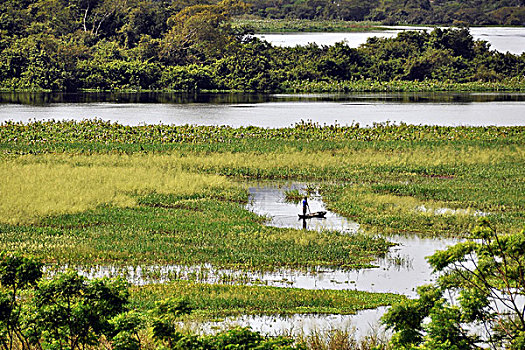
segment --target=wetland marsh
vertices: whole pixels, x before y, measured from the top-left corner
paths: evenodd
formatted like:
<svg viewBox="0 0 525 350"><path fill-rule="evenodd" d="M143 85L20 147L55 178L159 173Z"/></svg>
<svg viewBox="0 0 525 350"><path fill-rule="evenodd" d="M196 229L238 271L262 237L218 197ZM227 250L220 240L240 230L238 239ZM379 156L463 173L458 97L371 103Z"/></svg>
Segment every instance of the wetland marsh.
<svg viewBox="0 0 525 350"><path fill-rule="evenodd" d="M136 307L148 309L153 299L185 294L197 308L195 316L205 318L247 315L266 322L263 315L286 314L345 314L392 303L404 297L387 292L412 296L414 287L429 280L420 270L426 254L453 241L431 239L442 237L462 238L477 220L476 212L483 212L503 232L519 232L523 225L525 163L523 127L446 127L379 124L369 128L315 125L308 122L284 129L149 125L131 127L99 121L65 122L48 121L27 124L7 122L0 126L1 173L0 249L30 253L44 260L50 266L80 266L95 271L100 266L116 266L115 274L124 274L140 266L165 268L168 283L138 285L131 290ZM289 180L313 186L336 221L329 229L305 230L300 227L284 227L289 214L297 225L295 209L275 197L282 189L246 184L246 180ZM265 212L267 205L260 201L261 192L268 205L279 205L281 213ZM416 277L399 286L410 270ZM203 290L221 289L204 298ZM192 266L204 266L209 270L191 271ZM272 219L281 227L268 226ZM221 277L207 278L217 271ZM150 277L163 275L153 270ZM181 266L170 273L169 266ZM293 186L303 192L303 184ZM417 249L409 242L419 242ZM312 205L323 204L312 199Z"/></svg>

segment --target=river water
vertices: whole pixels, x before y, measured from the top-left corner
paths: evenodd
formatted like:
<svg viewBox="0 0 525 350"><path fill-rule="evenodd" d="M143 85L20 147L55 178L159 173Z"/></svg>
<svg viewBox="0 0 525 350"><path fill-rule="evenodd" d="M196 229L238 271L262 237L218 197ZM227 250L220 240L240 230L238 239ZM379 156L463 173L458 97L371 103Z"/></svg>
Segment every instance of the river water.
<svg viewBox="0 0 525 350"><path fill-rule="evenodd" d="M367 32L327 33L297 33L275 34L261 34L256 36L278 46L287 46L306 45L310 43L314 43L320 45L332 45L338 42L344 41L351 47L355 48L365 43L369 37L395 37L399 32L407 30L421 30L432 31L433 27L391 26L386 30ZM502 52L509 52L515 54L522 54L525 50L525 28L521 27L472 27L469 31L475 40L482 40L486 41L490 44L490 48Z"/></svg>
<svg viewBox="0 0 525 350"><path fill-rule="evenodd" d="M78 120L98 118L127 125L158 124L229 125L235 127L252 125L269 128L289 127L298 123L309 120L324 125L349 125L355 123L365 126L388 121L398 123L453 126L465 125L476 126L496 125L501 126L525 125L525 93L364 93L342 94L200 94L196 95L160 93L137 93L133 94L117 93L53 94L0 93L0 123L8 120L26 122L37 120Z"/></svg>

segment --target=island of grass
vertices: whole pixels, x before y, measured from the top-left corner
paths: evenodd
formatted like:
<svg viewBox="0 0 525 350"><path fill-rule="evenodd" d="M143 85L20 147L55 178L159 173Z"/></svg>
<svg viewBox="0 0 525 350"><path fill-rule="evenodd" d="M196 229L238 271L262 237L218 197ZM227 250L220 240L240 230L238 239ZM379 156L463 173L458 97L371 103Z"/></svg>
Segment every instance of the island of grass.
<svg viewBox="0 0 525 350"><path fill-rule="evenodd" d="M488 216L504 231L518 232L523 226L524 127L448 127L380 124L373 127L347 126L321 126L304 122L291 128L269 129L254 127L179 126L151 125L131 127L96 120L80 122L5 123L1 126L0 143L5 199L15 187L19 193L35 193L34 198L13 194L11 199L0 203L2 222L11 228L3 230L6 243L10 231L45 232L50 226L52 235L61 230L72 232L79 228L99 237L104 230L132 236L142 220L136 213L147 216L150 227L141 234L147 235L160 229L167 233L162 239L178 239L179 232L191 229L184 223L189 214L203 233L201 238L185 238L187 242L199 246L199 251L215 249L204 233L216 230L240 237L245 232L252 232L243 239L247 247L263 237L273 237L270 241L283 243L301 241L307 251L308 242L317 240L317 233L265 227L260 218L245 210L240 203L247 201L247 194L239 179L298 180L320 184L323 197L331 209L359 222L365 231L377 233L421 233L435 235L462 235L482 215ZM287 255L286 259L270 263L279 266L305 266L318 263L351 266L366 260L352 260L341 251L325 255ZM261 254L254 261L247 256L229 259L227 264L249 265L265 261L264 244L253 251ZM360 236L352 237L329 233L342 246ZM129 224L130 229L115 230L113 216ZM56 190L40 184L57 178ZM372 255L385 251L372 245ZM99 185L100 179L110 179L109 185ZM148 254L147 243L141 243L144 254ZM85 224L89 222L109 222L103 225ZM164 215L171 215L172 219L161 222ZM89 197L89 193L101 193L105 195ZM94 248L104 250L104 242ZM66 192L74 198L61 198ZM56 204L50 207L44 198ZM457 211L447 214L446 208ZM70 191L64 191L69 182Z"/></svg>
<svg viewBox="0 0 525 350"><path fill-rule="evenodd" d="M196 283L185 281L179 281L171 283L151 285L131 288L131 295L134 307L140 310L149 310L153 308L157 301L176 296L185 300L192 306L193 311L186 319L210 320L227 317L246 315L279 315L283 316L297 314L354 314L359 310L376 308L404 300L404 296L388 293L374 293L352 290L310 290L291 288L279 288L275 287Z"/></svg>

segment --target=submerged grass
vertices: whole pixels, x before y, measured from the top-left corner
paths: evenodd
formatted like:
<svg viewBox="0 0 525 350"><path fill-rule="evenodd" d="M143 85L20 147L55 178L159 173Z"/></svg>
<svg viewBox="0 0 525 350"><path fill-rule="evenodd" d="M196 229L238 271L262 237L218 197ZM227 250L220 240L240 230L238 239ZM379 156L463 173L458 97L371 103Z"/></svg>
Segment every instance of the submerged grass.
<svg viewBox="0 0 525 350"><path fill-rule="evenodd" d="M353 314L357 311L388 305L403 300L403 296L387 293L372 293L350 290L312 290L258 286L226 285L216 284L214 285L180 281L162 285L153 285L141 287L133 287L131 293L134 304L139 308L146 310L154 306L155 301L174 296L185 298L194 309L192 317L199 317L205 319L213 319L219 317L242 315L256 315L260 314L273 315L312 314Z"/></svg>

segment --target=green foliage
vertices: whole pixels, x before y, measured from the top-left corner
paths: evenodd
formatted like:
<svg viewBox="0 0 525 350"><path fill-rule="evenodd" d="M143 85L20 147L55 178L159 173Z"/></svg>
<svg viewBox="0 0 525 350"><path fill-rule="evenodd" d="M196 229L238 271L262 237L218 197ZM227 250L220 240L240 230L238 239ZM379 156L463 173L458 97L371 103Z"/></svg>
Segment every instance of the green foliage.
<svg viewBox="0 0 525 350"><path fill-rule="evenodd" d="M32 341L31 334L32 326L25 323L28 313L21 296L22 291L34 287L42 277L42 263L30 257L26 257L18 253L9 253L2 251L0 254L0 281L2 289L0 291L0 348L6 350L11 350L14 343L20 343L22 347L28 348ZM29 317L33 316L29 312Z"/></svg>
<svg viewBox="0 0 525 350"><path fill-rule="evenodd" d="M378 22L358 21L324 20L315 20L293 19L289 18L283 19L247 19L235 18L232 26L235 28L250 28L256 33L279 33L290 32L294 33L301 32L359 32L374 31L383 29Z"/></svg>
<svg viewBox="0 0 525 350"><path fill-rule="evenodd" d="M280 349L284 350L303 349L303 347L293 345L293 340L283 337L269 338L263 336L256 332L254 332L247 328L236 328L225 332L220 333L214 336L205 337L203 340L206 349L215 350L235 348L236 349L246 349L263 350Z"/></svg>
<svg viewBox="0 0 525 350"><path fill-rule="evenodd" d="M271 45L256 40L241 46L235 50L233 54L219 60L214 65L214 76L216 77L217 85L222 89L248 91L273 91L277 90L279 81L274 71L275 67L273 58Z"/></svg>
<svg viewBox="0 0 525 350"><path fill-rule="evenodd" d="M177 296L174 305L178 306L178 300L186 300L192 312L186 316L178 309L178 313L154 313L161 320L183 321L187 319L210 320L231 316L267 314L265 315L320 314L353 314L360 310L374 308L391 304L406 299L402 296L388 293L374 293L352 290L312 290L236 284L239 282L247 282L246 277L237 278L226 273L219 279L229 284L211 284L181 280L163 284L155 284L132 287L131 292L132 305L141 310L158 309L158 300L163 300L173 295ZM168 329L174 323L160 322Z"/></svg>
<svg viewBox="0 0 525 350"><path fill-rule="evenodd" d="M293 340L285 337L276 337L272 338L263 336L261 334L252 331L248 328L236 328L219 333L215 335L201 336L180 333L174 334L167 343L168 349L185 350L199 350L203 349L210 350L234 349L253 350L299 350L304 348L299 345L293 345Z"/></svg>
<svg viewBox="0 0 525 350"><path fill-rule="evenodd" d="M110 327L112 328L111 337L111 341L113 349L118 350L137 350L141 348L141 338L138 332L146 326L146 316L134 310L129 311L117 314L116 316L109 320Z"/></svg>
<svg viewBox="0 0 525 350"><path fill-rule="evenodd" d="M2 252L0 258L0 279L2 287L0 294L0 348L7 350L18 344L19 348L27 349L34 346L53 349L79 349L85 346L98 344L102 335L110 336L111 333L119 333L123 328L120 323L111 324L110 320L124 311L128 301L128 284L121 280L96 279L89 281L72 271L60 274L49 280L42 279L42 263L30 257ZM128 324L126 331L130 331L134 326ZM30 293L21 294L21 290L30 290Z"/></svg>
<svg viewBox="0 0 525 350"><path fill-rule="evenodd" d="M358 125L342 126L325 126L304 122L289 128L270 129L253 127L143 125L132 127L96 120L79 122L3 123L0 135L0 149L8 157L31 154L52 153L58 155L28 158L41 167L32 167L36 171L51 175L35 183L43 198L48 188L41 185L52 175L54 186L67 178L45 164L55 164L55 156L73 165L80 182L93 183L100 174L94 164L88 169L94 171L90 177L73 163L70 154L98 154L88 159L90 164L103 159L99 153L136 154L129 158L113 156L116 160L130 160L137 171L151 161L153 168L144 170L144 178L139 189L153 182L147 179L154 172L156 192L166 184L162 163L177 164L192 173L183 178L176 177L176 183L189 188L195 183L193 173L212 179L202 173L251 179L301 179L309 182L332 180L336 183L322 186L322 197L332 210L356 220L366 231L386 233L419 233L429 235L464 235L476 221L479 215L489 215L492 221L504 230L514 232L521 229L524 203L523 192L524 161L522 156L524 127L455 127L379 124L364 129ZM209 202L196 200L205 198L221 202L211 211L232 210L223 201L246 202L246 193L239 188L212 187L198 192L177 191L178 195L168 196L161 193L148 193L136 200L140 206L150 208L144 217L153 216L154 208L175 208L174 216L189 213L194 215ZM77 240L67 230L58 241L55 228L39 228L45 234L37 237L35 229L7 228L3 249L13 249L28 241L33 248L38 241L61 257L87 256L93 249L71 243ZM129 249L139 254L131 260L149 259L154 243L126 247L118 241L112 247L101 237L113 237L109 234L97 235L103 227L85 224L90 228L81 234L101 240L100 251L112 261ZM13 202L25 210L35 204L19 201L17 193L6 189L6 195L12 193L12 199L0 206L8 220L15 217L9 207ZM96 194L94 204L112 203L109 188L98 186L88 191ZM118 168L103 162L103 173L115 175L114 187L123 177ZM3 167L5 186L19 178L12 167ZM78 215L78 220L90 222L106 216ZM178 245L168 256L188 257ZM107 217L127 217L124 212L109 211ZM70 201L64 201L64 209L53 213L70 212ZM224 242L212 240L213 246L222 247ZM148 231L133 231L138 234L148 237ZM131 235L118 228L122 238ZM214 232L207 222L205 232ZM137 182L129 179L121 186ZM196 244L198 256L202 247ZM74 227L81 227L81 222L75 222ZM24 189L31 188L23 180ZM163 154L149 157L154 152ZM28 178L36 180L31 172ZM140 217L132 216L137 223ZM88 199L88 192L81 197ZM178 225L170 226L174 231Z"/></svg>
<svg viewBox="0 0 525 350"><path fill-rule="evenodd" d="M351 48L343 42L329 47L310 45L299 47L276 47L247 35L252 29L231 25L232 17L249 10L245 3L235 0L198 4L187 2L175 4L165 1L98 0L94 1L36 0L34 2L14 4L10 1L1 7L0 33L5 33L0 41L0 89L9 90L61 91L90 90L173 90L181 91L226 90L275 92L280 91L359 91L524 90L525 57L491 51L488 44L474 40L467 29L436 29L431 32L406 31L393 38L370 38L366 44L358 48ZM395 18L411 17L416 11L430 12L429 1L408 1L404 6L408 12L392 1L380 1L363 4L354 0L346 0L336 5L317 0L289 5L287 11L299 5L297 16L339 18L333 11L343 11L349 18L359 13L389 20L386 14L395 13ZM12 15L18 19L15 24L7 18ZM252 10L258 12L257 3ZM19 32L10 32L17 27Z"/></svg>
<svg viewBox="0 0 525 350"><path fill-rule="evenodd" d="M404 348L421 342L423 338L423 327L422 322L429 314L433 307L437 304L443 304L442 294L437 288L430 286L424 286L418 288L419 299L413 300L405 300L392 306L383 317L382 322L394 330L395 334L392 338L392 344L397 348Z"/></svg>
<svg viewBox="0 0 525 350"><path fill-rule="evenodd" d="M487 218L481 218L468 241L448 248L433 255L428 260L437 272L441 272L436 286L431 288L440 294L446 292L459 292L457 306L440 298L428 298L419 290L420 298L394 306L388 311L382 321L394 331L393 343L402 346L415 346L420 345L425 349L441 348L462 349L476 349L479 344L484 343L490 346L518 349L522 346L524 330L524 321L519 299L525 291L525 280L523 279L525 247L524 243L525 229L519 233L502 235L497 233L491 226ZM489 332L488 339L482 339L469 335L469 325L482 324ZM407 329L426 330L425 336L419 333L411 337L406 336ZM414 324L408 325L402 313L413 316ZM423 310L419 308L425 298L429 307ZM428 316L430 320L426 325L422 320Z"/></svg>
<svg viewBox="0 0 525 350"><path fill-rule="evenodd" d="M97 279L89 280L72 271L65 272L46 280L42 279L42 264L30 257L2 252L0 258L0 276L2 284L0 292L0 349L9 350L16 348L28 349L32 348L49 349L83 349L88 346L99 347L104 338L109 341L113 349L124 350L137 350L143 348L144 335L139 333L148 325L152 325L152 338L170 349L208 349L212 350L233 349L304 349L294 345L292 339L283 337L269 338L245 328L239 328L213 335L199 336L181 333L175 323L182 316L188 314L191 310L187 301L180 298L170 298L157 303L156 307L147 315L134 310L128 310L128 284L122 280ZM19 289L28 289L28 293L18 294Z"/></svg>
<svg viewBox="0 0 525 350"><path fill-rule="evenodd" d="M378 21L388 25L401 24L472 25L524 25L525 17L521 2L517 0L502 1L492 0L480 2L475 0L449 1L410 0L406 1L384 0L370 0L364 1L346 0L335 3L325 0L308 1L292 0L286 0L278 6L268 0L248 0L251 5L251 14L267 20L275 18L279 19L326 20L333 19L351 21L360 21L367 20Z"/></svg>
<svg viewBox="0 0 525 350"><path fill-rule="evenodd" d="M176 324L176 321L182 316L190 313L192 309L190 307L188 303L185 299L177 298L169 298L156 303L157 305L153 311L156 316L153 320L152 329L154 339L159 342L167 343L169 348L178 348L178 343L182 341L183 343L187 344L187 340L184 340L185 336L179 332L179 328ZM190 335L188 339L193 339L196 338Z"/></svg>
<svg viewBox="0 0 525 350"><path fill-rule="evenodd" d="M60 275L50 281L41 281L35 292L33 304L35 308L35 312L33 321L44 342L53 347L73 349L78 349L85 345L94 345L98 343L100 336L111 333L110 320L125 310L128 299L127 283L121 280L110 281L97 279L88 281L75 272L71 271Z"/></svg>
<svg viewBox="0 0 525 350"><path fill-rule="evenodd" d="M159 65L155 63L136 61L111 60L109 61L81 61L77 67L79 76L82 80L84 89L112 90L117 89L131 89L135 90L155 88L160 78L161 73L161 69Z"/></svg>
<svg viewBox="0 0 525 350"><path fill-rule="evenodd" d="M285 191L285 201L287 202L299 204L301 201L304 197L304 194L300 193L299 190L295 189L291 190L289 190Z"/></svg>
<svg viewBox="0 0 525 350"><path fill-rule="evenodd" d="M13 298L16 298L19 291L35 285L38 280L42 277L42 263L41 263L30 257L23 256L18 253L12 253L0 252L0 284L4 287L13 290Z"/></svg>
<svg viewBox="0 0 525 350"><path fill-rule="evenodd" d="M215 86L213 82L214 77L210 68L202 65L190 65L186 66L172 66L165 69L162 73L159 84L164 87L170 90L181 91L191 91L210 90L214 88Z"/></svg>

